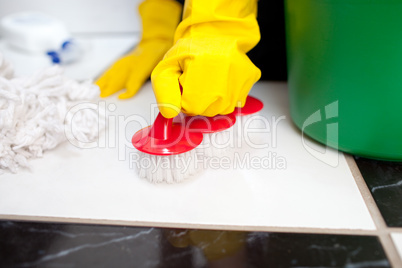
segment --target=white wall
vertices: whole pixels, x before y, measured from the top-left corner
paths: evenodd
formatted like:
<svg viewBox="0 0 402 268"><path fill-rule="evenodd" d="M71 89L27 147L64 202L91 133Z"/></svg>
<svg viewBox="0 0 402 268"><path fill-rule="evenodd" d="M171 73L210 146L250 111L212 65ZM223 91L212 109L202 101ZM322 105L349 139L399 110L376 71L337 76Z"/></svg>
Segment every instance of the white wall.
<svg viewBox="0 0 402 268"><path fill-rule="evenodd" d="M62 20L67 26L70 32L75 33L116 33L139 32L141 28L138 16L137 7L143 0L0 0L0 17L15 12L31 10L45 12Z"/></svg>

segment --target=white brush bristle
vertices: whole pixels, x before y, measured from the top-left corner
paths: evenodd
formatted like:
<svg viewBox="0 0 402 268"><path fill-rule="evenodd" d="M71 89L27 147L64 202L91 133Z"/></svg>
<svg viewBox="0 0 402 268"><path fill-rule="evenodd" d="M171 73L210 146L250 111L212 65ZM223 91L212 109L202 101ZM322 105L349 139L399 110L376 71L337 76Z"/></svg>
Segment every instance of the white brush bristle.
<svg viewBox="0 0 402 268"><path fill-rule="evenodd" d="M217 156L221 156L227 153L230 147L231 142L230 141L233 137L231 129L228 129L223 131L214 133L203 133L203 140L201 144L196 148L197 155L207 158Z"/></svg>
<svg viewBox="0 0 402 268"><path fill-rule="evenodd" d="M200 168L198 166L196 150L192 150L182 154L166 156L153 155L141 152L139 152L140 156L140 163L138 167L138 173L140 177L148 180L153 183L160 183L164 182L169 183L177 183L182 181L199 172Z"/></svg>

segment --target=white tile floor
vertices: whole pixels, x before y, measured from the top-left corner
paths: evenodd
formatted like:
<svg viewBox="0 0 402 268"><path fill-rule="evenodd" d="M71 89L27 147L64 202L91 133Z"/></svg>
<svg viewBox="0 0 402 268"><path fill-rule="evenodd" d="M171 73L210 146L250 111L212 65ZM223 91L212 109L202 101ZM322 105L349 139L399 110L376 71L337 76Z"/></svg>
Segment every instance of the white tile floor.
<svg viewBox="0 0 402 268"><path fill-rule="evenodd" d="M105 147L79 150L67 143L45 154L43 158L32 161L33 171L24 171L18 174L7 174L0 176L0 214L9 215L65 218L122 221L133 224L140 222L146 223L190 226L227 226L252 229L257 226L270 227L292 227L375 230L375 226L345 160L343 155L330 150L319 159L311 154L305 147L320 148L318 144L303 144L299 131L292 125L288 112L286 83L260 82L253 89L251 94L264 101L265 107L261 113L273 127L273 121L283 116L276 129L267 135L270 147L263 149L251 149L245 146L235 151L241 156L249 153L251 157L262 158L276 152L276 159L286 162L286 169L272 168L265 169L230 167L226 169L209 169L187 181L176 185L154 185L137 177L131 165L135 164L130 157L135 152L129 141L133 133L140 128L140 117L150 122L150 105L155 103L150 83L146 84L142 90L135 98L125 101L119 101L115 95L107 99L105 104L115 104L117 109L108 116L111 124L108 134L116 133L117 139L107 139ZM66 70L67 75L80 79L93 77L115 58L133 44L133 39L92 41L94 49L82 62ZM6 49L4 55L14 62L19 73L24 74L40 66L21 64L23 57ZM339 159L336 167L326 164L329 160Z"/></svg>
<svg viewBox="0 0 402 268"><path fill-rule="evenodd" d="M392 233L391 236L396 247L401 259L402 259L402 233Z"/></svg>

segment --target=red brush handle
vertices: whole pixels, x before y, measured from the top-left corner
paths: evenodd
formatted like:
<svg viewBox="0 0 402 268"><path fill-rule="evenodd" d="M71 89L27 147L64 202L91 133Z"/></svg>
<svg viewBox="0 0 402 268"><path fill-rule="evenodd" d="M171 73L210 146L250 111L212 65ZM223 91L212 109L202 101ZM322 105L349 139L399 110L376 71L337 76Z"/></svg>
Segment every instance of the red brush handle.
<svg viewBox="0 0 402 268"><path fill-rule="evenodd" d="M168 119L168 118L163 117L161 113L159 113L153 124L151 131L149 132L149 136L153 138L158 139L166 140L170 138L172 134L172 128L173 118ZM183 89L179 82L180 87L181 95L183 91Z"/></svg>
<svg viewBox="0 0 402 268"><path fill-rule="evenodd" d="M170 138L171 137L172 129L172 124L173 118L168 119L168 118L163 117L161 113L160 112L155 120L150 132L149 131L149 136L153 138L158 139L166 140Z"/></svg>

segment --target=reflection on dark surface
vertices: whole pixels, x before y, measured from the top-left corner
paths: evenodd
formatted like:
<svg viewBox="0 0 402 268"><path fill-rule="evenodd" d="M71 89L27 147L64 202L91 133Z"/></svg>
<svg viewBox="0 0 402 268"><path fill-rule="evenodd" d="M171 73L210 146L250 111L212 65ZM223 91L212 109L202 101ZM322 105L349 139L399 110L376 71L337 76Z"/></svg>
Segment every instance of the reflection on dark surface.
<svg viewBox="0 0 402 268"><path fill-rule="evenodd" d="M390 267L377 237L362 236L274 233L195 230L151 228L66 224L40 223L0 221L0 267L235 267Z"/></svg>
<svg viewBox="0 0 402 268"><path fill-rule="evenodd" d="M387 225L391 227L402 227L402 163L373 160L362 158L356 158L356 162L382 214Z"/></svg>
<svg viewBox="0 0 402 268"><path fill-rule="evenodd" d="M162 231L164 239L174 248L191 249L195 258L189 266L182 266L185 267L240 267L247 267L246 250L246 238L248 234L245 232L223 231L203 230L171 229L163 229ZM170 254L168 254L169 259Z"/></svg>

